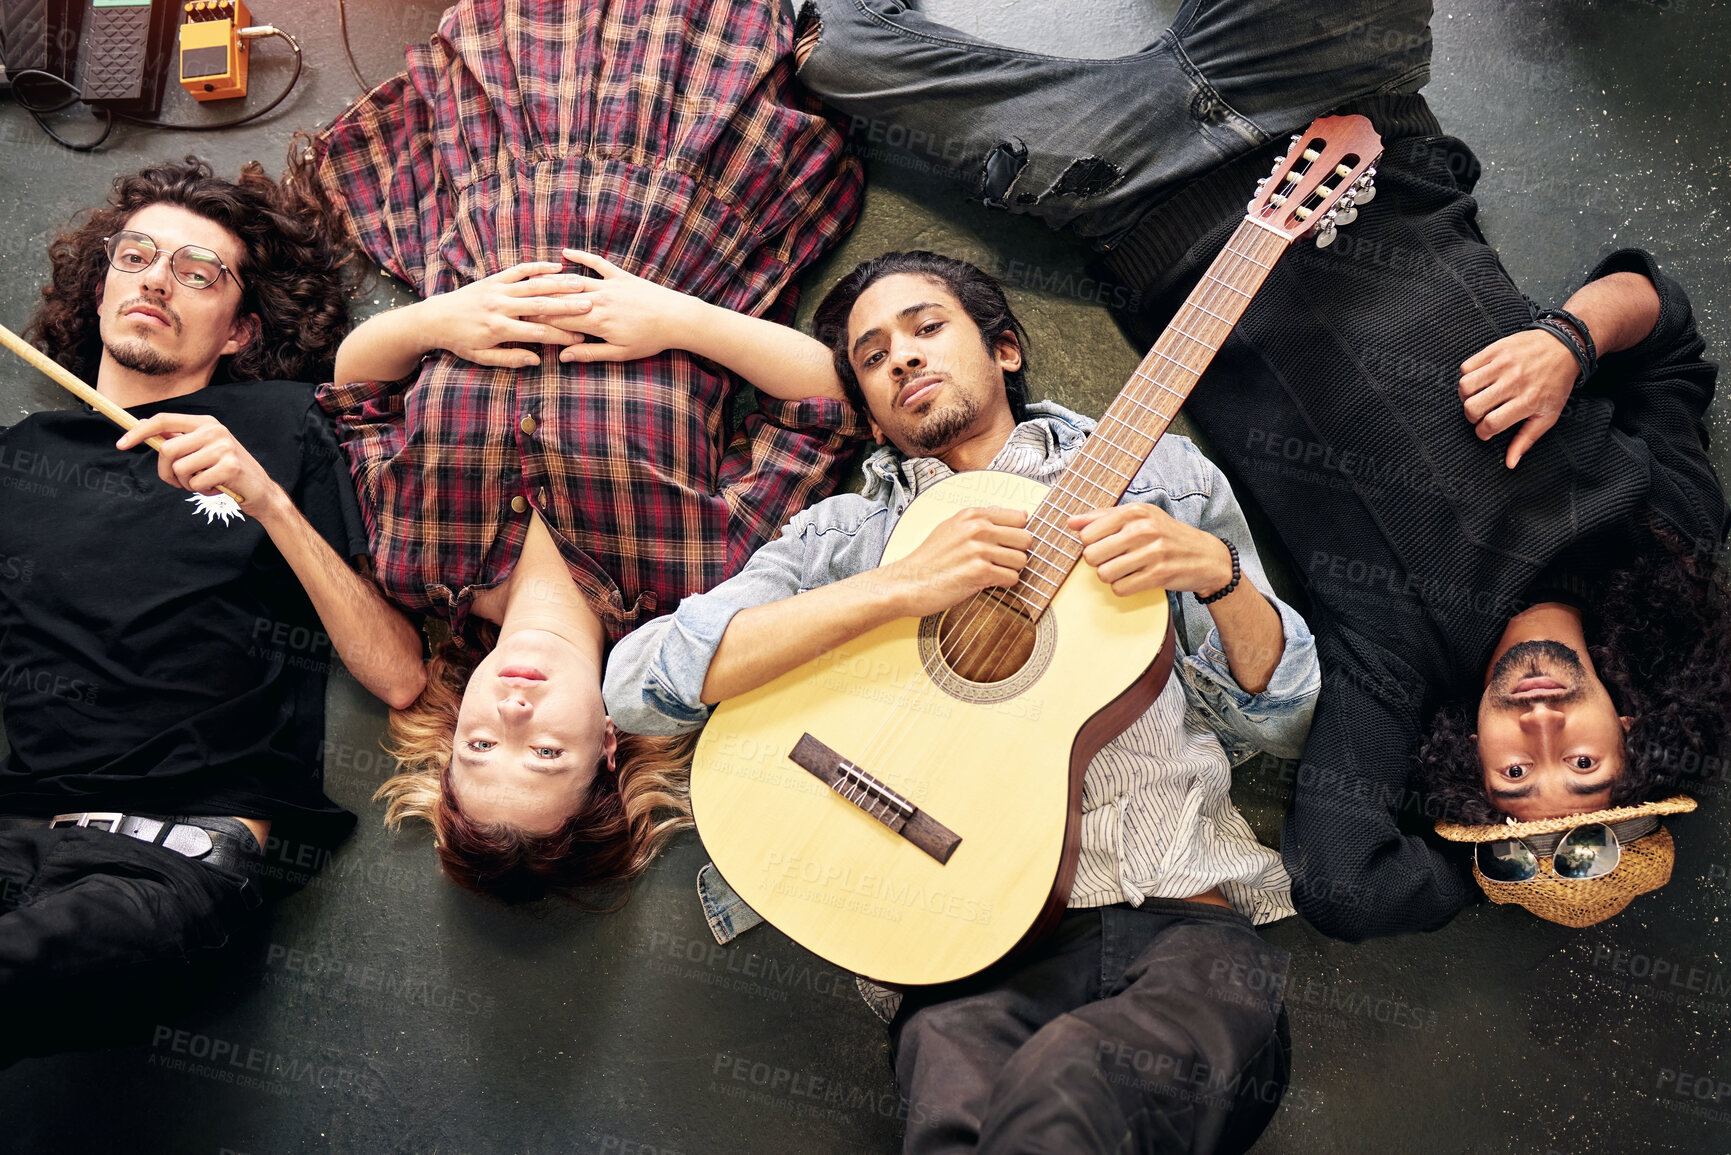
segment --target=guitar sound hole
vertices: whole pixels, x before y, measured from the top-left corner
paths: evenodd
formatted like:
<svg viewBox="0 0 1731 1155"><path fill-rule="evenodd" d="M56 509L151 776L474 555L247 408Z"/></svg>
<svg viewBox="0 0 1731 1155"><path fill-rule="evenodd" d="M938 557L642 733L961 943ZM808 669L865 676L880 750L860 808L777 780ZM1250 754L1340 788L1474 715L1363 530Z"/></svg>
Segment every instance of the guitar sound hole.
<svg viewBox="0 0 1731 1155"><path fill-rule="evenodd" d="M1000 683L1012 677L1026 665L1036 646L1037 630L1024 612L989 593L982 593L972 597L943 614L938 623L938 647L945 664L959 676L971 682L983 684Z"/></svg>

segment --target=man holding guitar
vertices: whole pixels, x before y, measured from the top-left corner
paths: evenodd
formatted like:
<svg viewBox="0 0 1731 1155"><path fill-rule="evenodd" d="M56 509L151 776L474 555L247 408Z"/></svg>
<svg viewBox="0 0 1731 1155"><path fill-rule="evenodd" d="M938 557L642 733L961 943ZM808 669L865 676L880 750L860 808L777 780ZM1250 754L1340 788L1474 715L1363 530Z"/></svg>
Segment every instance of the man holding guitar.
<svg viewBox="0 0 1731 1155"><path fill-rule="evenodd" d="M1139 1149L1244 1150L1261 1130L1283 1094L1288 1066L1281 996L1287 957L1252 929L1292 913L1284 869L1229 803L1230 761L1258 749L1289 756L1300 748L1320 680L1311 638L1302 620L1270 594L1242 515L1223 476L1184 438L1166 437L1131 481L1123 504L1082 511L1067 521L1094 573L1075 576L1127 600L1151 590L1169 590L1183 644L1175 678L1088 763L1081 787L1080 848L1066 910L1049 936L966 979L910 988L892 1025L899 1083L909 1106L907 1150L1115 1150L1129 1137ZM605 692L611 717L638 733L674 733L702 727L714 703L749 693L889 622L938 616L984 591L1014 589L1040 550L1032 519L1021 509L973 506L944 519L911 553L880 565L892 527L916 498L961 472L989 467L1047 483L1084 455L1093 423L1048 403L1025 403L1023 338L998 285L972 265L926 253L893 253L859 266L819 306L818 330L839 375L885 445L866 464L866 493L835 496L800 514L737 575L622 640L609 661ZM976 828L964 807L932 804L934 817L958 828L960 864ZM594 293L599 336L613 311L604 285ZM1137 641L1146 664L1161 646L1157 633ZM1006 857L992 865L1007 876L1017 865ZM824 793L844 820L847 804Z"/></svg>

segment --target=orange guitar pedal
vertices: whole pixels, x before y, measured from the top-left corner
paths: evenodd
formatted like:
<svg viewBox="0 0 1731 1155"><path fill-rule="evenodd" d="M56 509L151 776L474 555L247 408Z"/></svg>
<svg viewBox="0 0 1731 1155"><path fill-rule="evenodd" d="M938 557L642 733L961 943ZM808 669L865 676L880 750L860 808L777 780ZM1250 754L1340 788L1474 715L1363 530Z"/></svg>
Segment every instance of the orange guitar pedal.
<svg viewBox="0 0 1731 1155"><path fill-rule="evenodd" d="M247 90L249 43L238 31L251 25L251 16L243 0L194 0L185 5L185 20L180 29L180 78L182 86L199 102L245 96Z"/></svg>

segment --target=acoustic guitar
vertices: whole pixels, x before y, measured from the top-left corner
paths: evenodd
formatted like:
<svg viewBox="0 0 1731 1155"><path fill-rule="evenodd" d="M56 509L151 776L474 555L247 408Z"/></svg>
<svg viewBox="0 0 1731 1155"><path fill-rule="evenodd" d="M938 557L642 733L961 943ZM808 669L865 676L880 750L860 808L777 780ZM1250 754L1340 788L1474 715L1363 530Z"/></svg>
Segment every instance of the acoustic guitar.
<svg viewBox="0 0 1731 1155"><path fill-rule="evenodd" d="M1282 253L1307 233L1325 246L1371 197L1381 141L1363 116L1320 118L1300 135L1258 190L1235 232L1054 486L991 470L961 472L919 494L895 524L882 561L905 558L943 521L968 507L1000 506L1027 510L1035 545L1016 585L985 590L941 614L891 622L718 707L699 741L691 775L692 806L700 835L722 876L749 905L791 938L838 966L893 986L962 979L997 961L1050 926L1065 909L1078 856L1083 775L1097 752L1151 706L1171 671L1174 645L1165 591L1118 597L1080 559L1083 544L1066 527L1072 514L1117 503Z"/></svg>

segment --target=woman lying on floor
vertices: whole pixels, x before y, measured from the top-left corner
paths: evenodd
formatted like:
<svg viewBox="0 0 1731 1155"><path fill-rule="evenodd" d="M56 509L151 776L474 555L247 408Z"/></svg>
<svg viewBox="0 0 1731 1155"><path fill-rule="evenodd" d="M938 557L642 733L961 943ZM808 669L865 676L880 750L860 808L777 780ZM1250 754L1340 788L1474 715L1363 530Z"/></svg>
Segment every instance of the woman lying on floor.
<svg viewBox="0 0 1731 1155"><path fill-rule="evenodd" d="M459 884L515 900L635 876L686 817L680 745L615 733L600 701L603 651L632 627L727 577L793 513L831 490L862 427L840 397L804 397L794 380L754 379L765 396L736 429L730 420L739 381L725 370L740 315L792 316L792 279L853 224L862 181L835 128L791 92L792 13L750 0L581 6L541 0L465 0L448 11L430 45L410 49L408 70L355 105L315 142L312 170L367 252L426 299L363 324L344 345L322 403L333 416L362 498L379 582L396 602L448 624L419 702L392 715L388 738L404 769L381 788L390 821L429 820L445 872ZM574 279L557 275L570 245L692 295L696 319L680 353L646 349L631 363L578 360L582 337L551 326Z"/></svg>

